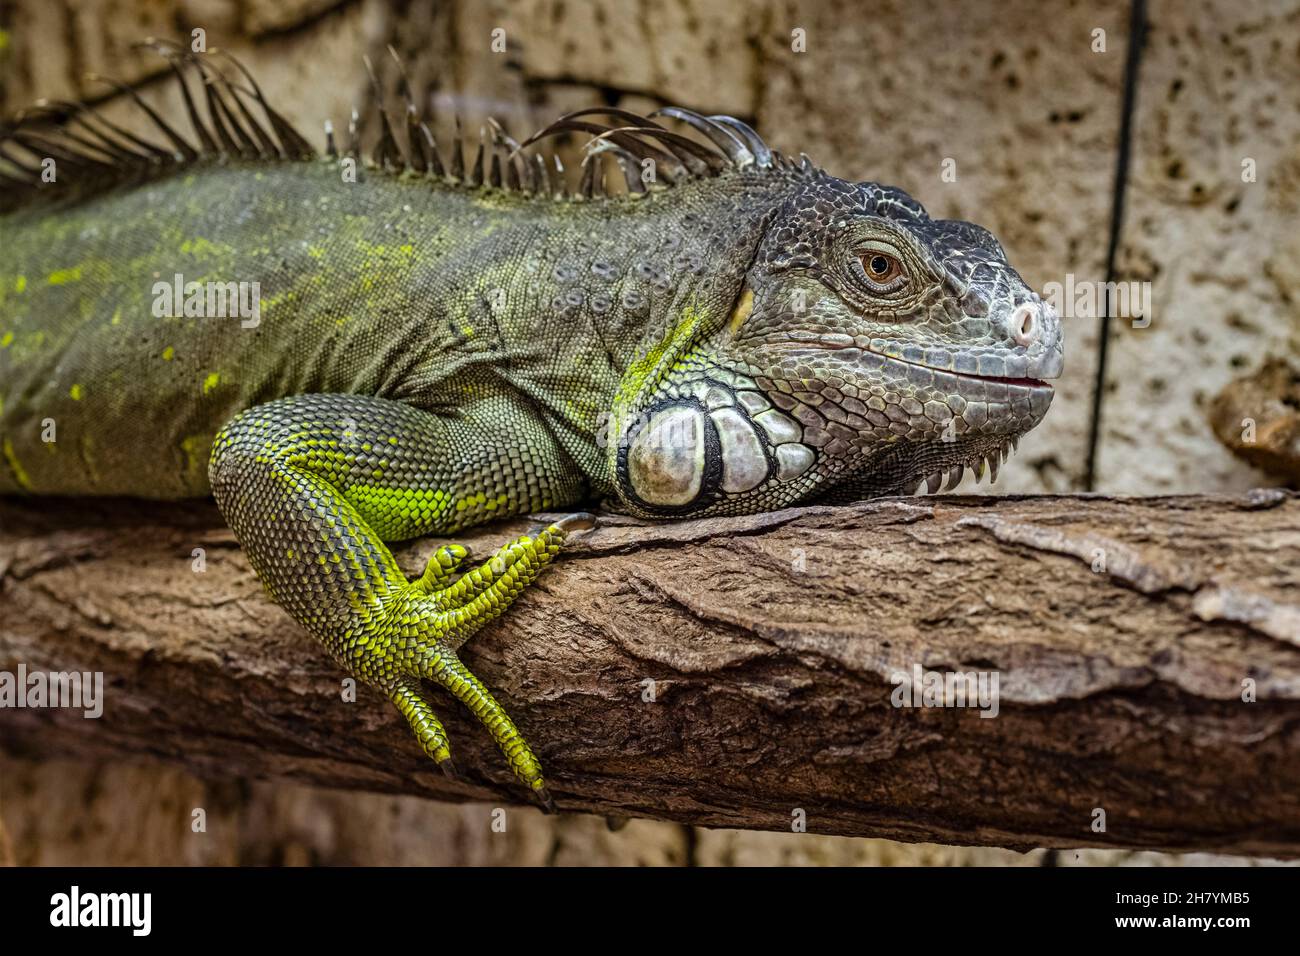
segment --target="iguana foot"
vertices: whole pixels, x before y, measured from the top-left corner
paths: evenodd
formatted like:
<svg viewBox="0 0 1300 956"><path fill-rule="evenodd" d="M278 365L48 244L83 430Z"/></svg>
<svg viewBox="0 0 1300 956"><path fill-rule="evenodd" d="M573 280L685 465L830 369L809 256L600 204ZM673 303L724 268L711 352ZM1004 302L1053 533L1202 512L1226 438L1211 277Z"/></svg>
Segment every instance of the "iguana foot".
<svg viewBox="0 0 1300 956"><path fill-rule="evenodd" d="M358 672L381 683L385 674L398 673L389 686L389 696L405 716L425 752L451 775L455 774L445 730L418 690L421 678L436 681L468 707L490 732L518 778L532 791L545 810L554 811L554 803L544 783L540 764L509 716L481 682L468 669L455 653L469 637L506 610L558 553L568 533L589 521L589 516L574 515L499 549L488 561L456 578L456 572L469 553L465 547L453 544L442 547L430 558L423 574L397 594L354 647L358 658L353 663Z"/></svg>
<svg viewBox="0 0 1300 956"><path fill-rule="evenodd" d="M572 526L587 519L566 519L502 548L480 566L461 574L470 552L456 543L438 549L414 580L404 573L386 543L548 506L550 502L578 500L585 484L526 408L505 412L486 398L482 413L434 414L402 402L359 395L325 393L295 396L248 408L230 421L214 441L208 476L217 502L270 595L358 679L384 691L406 718L423 750L451 776L450 747L445 729L422 694L422 680L435 680L468 706L492 734L516 774L545 806L550 802L537 759L503 709L457 656L458 649L482 626L504 612L558 552Z"/></svg>

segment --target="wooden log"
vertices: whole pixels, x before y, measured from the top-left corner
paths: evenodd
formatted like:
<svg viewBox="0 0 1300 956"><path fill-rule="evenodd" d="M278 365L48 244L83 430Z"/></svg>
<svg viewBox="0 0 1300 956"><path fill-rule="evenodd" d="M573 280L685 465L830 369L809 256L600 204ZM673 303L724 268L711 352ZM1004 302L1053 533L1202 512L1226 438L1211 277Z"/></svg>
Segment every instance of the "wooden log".
<svg viewBox="0 0 1300 956"><path fill-rule="evenodd" d="M919 497L801 508L748 517L646 525L612 516L578 539L512 610L465 646L462 655L515 717L543 763L560 809L725 826L1028 848L1098 846L1300 856L1300 497L1260 490L1240 497ZM420 752L400 716L380 694L361 685L353 703L343 700L344 673L263 591L212 505L36 499L0 502L0 670L103 672L103 715L92 720L71 709L0 709L0 740L13 754L172 760L208 777L268 777L453 800L528 801L482 728L440 688L429 688L465 780L450 782ZM980 674L996 697L979 706L896 706L919 668L918 704L929 674ZM533 523L518 519L461 537L481 556ZM425 539L397 549L403 568L415 574L440 540Z"/></svg>

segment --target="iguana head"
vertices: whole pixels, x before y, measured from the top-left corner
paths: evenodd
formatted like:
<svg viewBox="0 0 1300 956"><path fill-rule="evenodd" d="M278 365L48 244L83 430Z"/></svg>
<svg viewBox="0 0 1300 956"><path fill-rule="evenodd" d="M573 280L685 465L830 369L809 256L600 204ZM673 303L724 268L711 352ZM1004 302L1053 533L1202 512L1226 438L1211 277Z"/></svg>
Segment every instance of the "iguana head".
<svg viewBox="0 0 1300 956"><path fill-rule="evenodd" d="M1052 401L1053 389L1043 381L1062 373L1063 345L1059 316L1011 268L999 243L987 230L967 222L931 219L919 203L900 190L871 183L854 184L820 174L804 179L773 211L728 319L690 345L636 402L640 427L629 431L615 461L620 493L631 509L650 514L743 513L816 498L838 499L911 492L924 483L933 493L945 478L954 486L966 467L995 472L1018 438L1040 422Z"/></svg>

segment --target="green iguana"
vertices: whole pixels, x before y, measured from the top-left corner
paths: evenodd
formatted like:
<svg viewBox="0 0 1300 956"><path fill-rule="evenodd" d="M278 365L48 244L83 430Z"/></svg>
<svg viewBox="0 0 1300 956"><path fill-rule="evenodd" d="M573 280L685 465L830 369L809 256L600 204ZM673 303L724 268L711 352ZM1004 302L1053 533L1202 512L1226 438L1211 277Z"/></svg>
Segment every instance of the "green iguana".
<svg viewBox="0 0 1300 956"><path fill-rule="evenodd" d="M464 547L443 546L414 581L401 573L385 542L456 531L491 519L607 499L633 516L670 517L741 514L796 504L953 487L967 467L994 472L1018 437L1043 419L1064 357L1059 317L1015 273L992 234L968 222L936 220L899 188L843 181L771 149L743 121L670 108L645 117L609 107L568 114L520 144L491 122L467 165L458 130L448 156L440 149L402 80L407 122L393 125L378 99L379 142L368 162L358 156L355 113L348 147L317 156L235 61L151 41L174 71L192 131L184 135L126 87L156 135L133 135L82 104L45 104L0 130L0 494L111 495L169 499L213 495L269 593L349 671L389 695L435 762L450 768L449 740L420 688L424 679L442 684L487 726L519 779L550 807L540 765L506 713L456 655L465 640L509 606L558 552L571 528L565 521L518 540L463 575ZM590 134L580 188L570 195L560 165L531 144L569 132ZM230 319L227 305L251 286L257 306ZM604 191L606 159L625 175L626 191Z"/></svg>

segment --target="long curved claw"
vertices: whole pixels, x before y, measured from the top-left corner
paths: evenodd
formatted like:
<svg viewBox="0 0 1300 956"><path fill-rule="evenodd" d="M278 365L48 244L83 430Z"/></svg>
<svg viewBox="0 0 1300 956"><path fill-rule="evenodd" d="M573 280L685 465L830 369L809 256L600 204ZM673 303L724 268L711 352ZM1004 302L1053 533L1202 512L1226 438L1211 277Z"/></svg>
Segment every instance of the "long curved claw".
<svg viewBox="0 0 1300 956"><path fill-rule="evenodd" d="M593 530L598 526L598 520L595 515L585 512L577 512L569 515L556 521L550 528L568 534Z"/></svg>
<svg viewBox="0 0 1300 956"><path fill-rule="evenodd" d="M549 791L544 785L533 790L539 800L544 813L553 814L557 812L556 805Z"/></svg>

